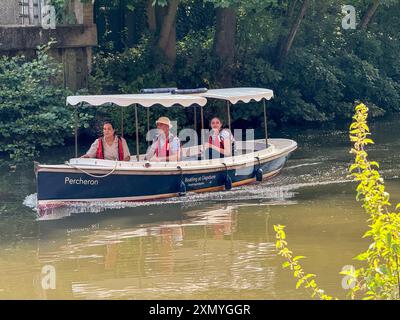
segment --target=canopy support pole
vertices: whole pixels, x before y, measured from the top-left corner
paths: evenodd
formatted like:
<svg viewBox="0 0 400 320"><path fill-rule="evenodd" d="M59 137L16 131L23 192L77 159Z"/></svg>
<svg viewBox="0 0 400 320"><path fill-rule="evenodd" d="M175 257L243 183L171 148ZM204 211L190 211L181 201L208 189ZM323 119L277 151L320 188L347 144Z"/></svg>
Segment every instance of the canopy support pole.
<svg viewBox="0 0 400 320"><path fill-rule="evenodd" d="M231 130L231 116L230 107L230 103L231 102L227 101L227 109L228 121L228 125L230 132Z"/></svg>
<svg viewBox="0 0 400 320"><path fill-rule="evenodd" d="M149 132L150 130L150 108L146 108L147 110L147 132L146 136ZM148 145L150 145L150 141L148 141Z"/></svg>
<svg viewBox="0 0 400 320"><path fill-rule="evenodd" d="M197 110L196 105L194 105L193 110L194 114L193 112L194 129L197 133Z"/></svg>
<svg viewBox="0 0 400 320"><path fill-rule="evenodd" d="M137 161L139 161L140 150L139 145L139 132L138 121L138 117L137 104L135 104L135 118L136 136L136 149Z"/></svg>
<svg viewBox="0 0 400 320"><path fill-rule="evenodd" d="M266 99L263 99L263 103L264 117L264 121L265 135L266 149L268 146L268 138L267 121L267 114L266 103Z"/></svg>
<svg viewBox="0 0 400 320"><path fill-rule="evenodd" d="M74 130L75 148L75 158L78 158L78 105L76 105L74 115ZM82 105L82 104L83 103L79 104Z"/></svg>
<svg viewBox="0 0 400 320"><path fill-rule="evenodd" d="M201 128L203 131L204 127L204 114L203 107L200 106L200 110L201 124Z"/></svg>
<svg viewBox="0 0 400 320"><path fill-rule="evenodd" d="M120 118L121 134L122 138L124 135L124 111L123 107L121 107L121 111L120 115L121 119Z"/></svg>

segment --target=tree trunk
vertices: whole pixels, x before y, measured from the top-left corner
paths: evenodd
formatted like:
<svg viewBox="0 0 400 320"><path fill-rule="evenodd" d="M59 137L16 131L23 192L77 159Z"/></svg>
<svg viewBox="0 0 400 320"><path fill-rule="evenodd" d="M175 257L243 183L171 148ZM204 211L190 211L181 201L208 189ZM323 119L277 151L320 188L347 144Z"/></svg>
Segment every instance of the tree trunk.
<svg viewBox="0 0 400 320"><path fill-rule="evenodd" d="M149 31L154 34L156 32L157 26L156 19L155 6L153 6L153 0L147 0L146 12L147 18L147 22Z"/></svg>
<svg viewBox="0 0 400 320"><path fill-rule="evenodd" d="M289 27L292 23L295 12L296 7L298 0L292 0L287 4L286 13L286 18L283 23L282 29L285 30L289 29ZM285 45L287 37L288 36L282 33L281 33L278 39L276 48L275 53L276 53L276 57L279 57Z"/></svg>
<svg viewBox="0 0 400 320"><path fill-rule="evenodd" d="M282 45L280 46L279 51L276 62L276 66L277 68L281 68L287 57L292 47L295 38L297 33L300 28L301 23L307 11L310 1L311 0L304 0L300 10L300 12L293 24L288 35Z"/></svg>
<svg viewBox="0 0 400 320"><path fill-rule="evenodd" d="M370 22L375 14L381 2L380 0L374 0L370 5L368 8L367 12L365 14L362 18L360 24L360 28L363 30L365 30L368 26Z"/></svg>
<svg viewBox="0 0 400 320"><path fill-rule="evenodd" d="M218 57L220 64L220 69L218 72L218 78L222 85L227 86L232 86L232 66L234 62L235 54L235 47L236 25L236 12L234 8L218 8L216 15L216 29L214 37L214 54Z"/></svg>
<svg viewBox="0 0 400 320"><path fill-rule="evenodd" d="M287 20L291 19L294 15L295 10L298 0L292 0L290 4L288 6L287 14L289 19Z"/></svg>
<svg viewBox="0 0 400 320"><path fill-rule="evenodd" d="M176 20L177 12L180 0L170 0L167 9L166 13L163 17L160 29L158 41L158 46L162 51L169 61L170 63L174 64L176 59Z"/></svg>
<svg viewBox="0 0 400 320"><path fill-rule="evenodd" d="M164 55L170 64L175 64L176 58L176 17L180 0L169 0L167 5L162 7L157 5L153 6L153 0L147 0L146 12L148 29L154 37L154 46L158 48Z"/></svg>

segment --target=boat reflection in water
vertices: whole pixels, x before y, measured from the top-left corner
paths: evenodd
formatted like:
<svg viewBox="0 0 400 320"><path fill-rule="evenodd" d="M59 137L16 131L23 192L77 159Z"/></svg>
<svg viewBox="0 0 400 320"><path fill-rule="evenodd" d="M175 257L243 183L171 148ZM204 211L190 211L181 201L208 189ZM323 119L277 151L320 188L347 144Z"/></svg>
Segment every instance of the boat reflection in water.
<svg viewBox="0 0 400 320"><path fill-rule="evenodd" d="M53 265L57 273L57 289L41 292L48 298L130 298L134 299L175 298L238 298L242 291L245 298L260 297L260 291L273 292L275 263L268 263L269 257L275 256L273 239L268 238L268 209L256 205L250 221L247 214L239 214L240 206L221 204L200 207L202 209L185 208L180 204L168 204L161 207L152 207L128 208L118 210L118 219L108 214L81 215L74 218L41 222L40 227L41 238L39 242L38 257L41 265Z"/></svg>

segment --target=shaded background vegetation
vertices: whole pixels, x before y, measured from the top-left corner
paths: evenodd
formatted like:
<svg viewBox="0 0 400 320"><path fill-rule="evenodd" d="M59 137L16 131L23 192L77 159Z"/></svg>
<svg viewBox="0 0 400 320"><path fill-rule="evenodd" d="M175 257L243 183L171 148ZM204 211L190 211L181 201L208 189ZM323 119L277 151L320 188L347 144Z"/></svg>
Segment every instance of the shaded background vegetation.
<svg viewBox="0 0 400 320"><path fill-rule="evenodd" d="M99 30L100 47L95 62L91 89L98 92L137 92L140 88L176 85L181 88L239 86L254 86L272 88L277 96L269 105L269 118L277 124L333 121L350 118L354 101L359 99L368 103L375 116L400 109L400 60L399 56L400 12L400 1L283 1L249 0L169 1L167 6L151 7L152 0L134 1L130 0L106 1L96 1L96 17ZM233 108L234 121L244 120L261 127L260 108ZM356 9L358 26L356 30L342 30L342 8L343 4L353 4ZM171 26L168 48L163 47L160 42L166 24L163 15L165 11L174 11L177 3L176 22ZM153 13L156 17L156 23L151 19Z"/></svg>
<svg viewBox="0 0 400 320"><path fill-rule="evenodd" d="M400 2L395 0L175 0L95 0L95 20L98 27L99 45L95 53L89 93L136 93L142 88L172 86L179 88L249 86L272 88L275 92L275 98L268 105L268 114L271 127L286 125L306 125L336 122L350 119L355 99L367 102L373 116L379 116L400 110ZM262 127L262 107L238 105L232 108L233 126L237 128L252 127ZM88 128L84 131L89 137L97 136L96 125L104 116L119 122L121 112L114 108L102 108L95 111L86 111L80 114L85 119L80 123ZM193 126L194 109L174 108L167 110L155 107L151 114L151 121L163 113L177 120L180 127ZM346 30L342 29L342 5L353 5L356 9L358 28ZM225 110L221 104L216 103L205 110L206 121L213 113L225 117ZM125 132L133 133L133 110L127 108L124 115L126 121ZM61 140L72 135L72 130L58 129L48 126L49 133L57 133ZM146 113L140 108L141 134L146 131ZM7 94L0 83L0 104L7 100ZM53 100L47 104L64 108L64 99L57 103ZM71 118L71 114L64 116L66 124ZM63 0L56 0L58 6L62 6ZM26 96L26 103L30 105L30 97ZM10 63L3 59L0 64ZM0 152L11 153L3 148ZM4 133L0 133L0 138L4 139Z"/></svg>

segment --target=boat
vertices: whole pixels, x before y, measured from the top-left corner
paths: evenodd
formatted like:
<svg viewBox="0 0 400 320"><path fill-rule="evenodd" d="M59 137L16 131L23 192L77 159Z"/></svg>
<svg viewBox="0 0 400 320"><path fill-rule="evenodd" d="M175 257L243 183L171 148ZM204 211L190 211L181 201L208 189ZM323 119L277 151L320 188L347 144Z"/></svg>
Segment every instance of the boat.
<svg viewBox="0 0 400 320"><path fill-rule="evenodd" d="M209 100L221 100L226 102L229 126L231 130L230 107L238 103L263 102L264 112L265 138L241 141L236 138L234 155L228 157L213 159L198 159L201 144L182 148L182 156L179 162L150 162L145 159L145 155L140 153L139 143L136 143L136 153L128 162L81 158L78 157L78 125L75 129L75 156L63 164L51 165L35 163L35 170L37 186L37 205L39 209L45 209L79 203L107 201L107 202L146 201L176 197L183 197L190 192L209 192L227 190L244 185L268 180L280 173L290 155L297 147L297 143L289 139L276 139L268 138L267 127L266 101L273 99L273 90L258 88L240 88L189 90L178 90L173 88L163 91L162 89L148 90L144 93L136 94L89 96L72 96L67 98L67 105L74 106L77 112L83 104L92 106L115 105L122 107L135 107L136 141L139 142L138 119L138 106L146 107L148 113L152 106L177 107L191 107L200 108L201 128L204 129L204 120L203 109Z"/></svg>

